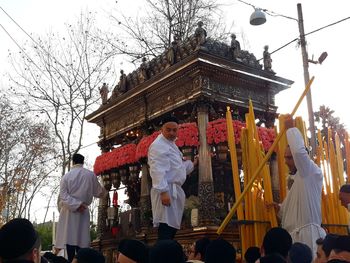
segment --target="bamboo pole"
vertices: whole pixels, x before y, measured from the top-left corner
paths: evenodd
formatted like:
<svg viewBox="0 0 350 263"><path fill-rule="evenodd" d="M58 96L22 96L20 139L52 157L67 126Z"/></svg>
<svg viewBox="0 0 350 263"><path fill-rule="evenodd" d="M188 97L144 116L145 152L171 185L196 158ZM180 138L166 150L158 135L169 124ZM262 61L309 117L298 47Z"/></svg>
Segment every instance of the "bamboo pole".
<svg viewBox="0 0 350 263"><path fill-rule="evenodd" d="M257 169L254 173L246 188L243 191L239 198L238 198L228 214L220 226L217 231L217 234L220 235L227 225L236 211L239 205L245 196L252 186L255 180L264 166L267 160L269 159L278 143L285 131L285 129L283 129L277 137L262 161L259 165ZM306 86L306 87L295 106L291 114L292 117L296 112L300 105L303 99L310 89L312 83L314 79L314 77L312 77Z"/></svg>
<svg viewBox="0 0 350 263"><path fill-rule="evenodd" d="M241 193L239 174L237 155L234 133L232 119L230 108L231 107L227 107L226 117L227 131L227 139L230 152L231 163L232 173L234 188L235 198L239 197ZM240 226L242 235L241 233L242 250L244 251L247 249L246 244L245 238L246 238L244 225ZM242 203L238 208L237 215L238 220L244 220L243 207Z"/></svg>

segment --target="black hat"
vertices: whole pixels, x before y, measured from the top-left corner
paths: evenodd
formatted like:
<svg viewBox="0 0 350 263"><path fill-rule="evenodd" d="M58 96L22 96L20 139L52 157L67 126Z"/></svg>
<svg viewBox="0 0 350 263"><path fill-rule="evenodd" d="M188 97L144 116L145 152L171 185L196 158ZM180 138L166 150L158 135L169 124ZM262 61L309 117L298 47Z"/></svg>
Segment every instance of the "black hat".
<svg viewBox="0 0 350 263"><path fill-rule="evenodd" d="M325 238L323 239L322 248L326 256L329 257L330 254L333 249L336 245L336 241L339 235L333 234L329 233L331 234L327 234Z"/></svg>
<svg viewBox="0 0 350 263"><path fill-rule="evenodd" d="M39 237L32 224L28 219L17 218L10 221L3 226L0 230L0 257L6 259L15 259L25 254L31 250Z"/></svg>
<svg viewBox="0 0 350 263"><path fill-rule="evenodd" d="M161 122L161 125L165 125L163 124L170 122L174 122L178 124L179 124L179 121L176 117L172 116L167 116L163 118Z"/></svg>
<svg viewBox="0 0 350 263"><path fill-rule="evenodd" d="M105 263L105 259L103 255L98 251L95 250L91 248L80 248L78 252L76 256L75 256L78 261L78 262L91 263Z"/></svg>
<svg viewBox="0 0 350 263"><path fill-rule="evenodd" d="M174 240L160 240L154 245L150 251L150 254L149 261L153 263L185 263L185 257L182 246L176 241Z"/></svg>
<svg viewBox="0 0 350 263"><path fill-rule="evenodd" d="M346 184L342 185L339 191L345 193L350 193L350 184Z"/></svg>
<svg viewBox="0 0 350 263"><path fill-rule="evenodd" d="M223 263L234 263L236 259L236 249L227 241L223 239L218 239L211 241L211 242L208 246L206 251L205 262L208 263L214 263L218 262Z"/></svg>
<svg viewBox="0 0 350 263"><path fill-rule="evenodd" d="M335 243L333 249L336 249L342 251L346 251L350 252L350 236L346 235L340 235L336 238Z"/></svg>
<svg viewBox="0 0 350 263"><path fill-rule="evenodd" d="M131 239L123 239L120 243L118 249L118 251L124 255L125 256L139 263L140 262L141 263L148 262L148 249L146 245L140 241Z"/></svg>

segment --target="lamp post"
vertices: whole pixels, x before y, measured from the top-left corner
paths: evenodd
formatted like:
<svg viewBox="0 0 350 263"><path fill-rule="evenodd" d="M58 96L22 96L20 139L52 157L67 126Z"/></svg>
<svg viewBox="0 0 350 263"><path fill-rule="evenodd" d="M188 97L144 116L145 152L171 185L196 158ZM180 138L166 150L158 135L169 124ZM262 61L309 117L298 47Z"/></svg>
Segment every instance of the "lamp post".
<svg viewBox="0 0 350 263"><path fill-rule="evenodd" d="M300 42L302 57L304 76L305 87L310 80L308 67L310 60L308 59L308 55L306 49L306 42L304 30L303 16L302 11L302 7L300 3L298 3L297 6L298 15L298 19L282 15L280 16L297 21L299 30L300 38ZM314 118L314 114L313 110L312 101L311 90L309 90L306 96L307 100L307 104L309 121L309 128L311 135L310 143L311 147L311 151L312 157L315 153L316 147L316 136ZM260 25L266 22L266 18L264 12L265 10L260 9L256 7L254 12L250 18L250 24L255 25Z"/></svg>

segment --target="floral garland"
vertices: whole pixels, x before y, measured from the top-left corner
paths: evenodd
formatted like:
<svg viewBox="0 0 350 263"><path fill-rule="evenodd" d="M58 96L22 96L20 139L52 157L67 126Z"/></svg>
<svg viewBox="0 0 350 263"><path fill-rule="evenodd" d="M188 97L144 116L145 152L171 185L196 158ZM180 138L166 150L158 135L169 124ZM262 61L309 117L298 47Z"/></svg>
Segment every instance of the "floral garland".
<svg viewBox="0 0 350 263"><path fill-rule="evenodd" d="M161 132L157 131L150 135L142 138L138 144L129 144L116 148L110 152L104 153L96 158L94 169L95 174L100 174L105 171L115 168L134 163L147 157L149 147ZM199 145L198 130L197 124L193 122L194 123L185 123L179 125L178 136L176 143L178 147L182 147L187 146L196 147ZM227 132L226 119L219 119L208 123L206 134L207 136L207 141L209 145L214 145L227 142ZM268 150L272 144L276 136L274 129L269 129L261 127L258 127L258 134L263 146L264 150ZM235 120L234 119L233 124L236 145L240 142L241 129L245 127L245 123Z"/></svg>
<svg viewBox="0 0 350 263"><path fill-rule="evenodd" d="M194 123L188 123L180 124L179 127L178 132L178 136L176 142L175 142L178 147L191 146L198 146L199 144L198 133L199 135L198 130L197 123L193 122Z"/></svg>
<svg viewBox="0 0 350 263"><path fill-rule="evenodd" d="M139 160L143 158L147 158L148 150L149 147L157 137L160 133L158 130L157 132L155 132L151 135L143 137L138 144L136 148L136 159Z"/></svg>
<svg viewBox="0 0 350 263"><path fill-rule="evenodd" d="M208 123L206 134L207 136L207 141L209 145L211 145L218 144L222 142L227 142L227 128L226 119L218 119L216 120ZM236 145L240 142L241 128L245 127L245 123L235 120L233 120L233 126Z"/></svg>
<svg viewBox="0 0 350 263"><path fill-rule="evenodd" d="M136 162L136 144L128 144L114 149L110 152L105 153L97 157L94 166L94 173L97 175L102 173L103 172L111 169L120 167L124 165L131 164Z"/></svg>

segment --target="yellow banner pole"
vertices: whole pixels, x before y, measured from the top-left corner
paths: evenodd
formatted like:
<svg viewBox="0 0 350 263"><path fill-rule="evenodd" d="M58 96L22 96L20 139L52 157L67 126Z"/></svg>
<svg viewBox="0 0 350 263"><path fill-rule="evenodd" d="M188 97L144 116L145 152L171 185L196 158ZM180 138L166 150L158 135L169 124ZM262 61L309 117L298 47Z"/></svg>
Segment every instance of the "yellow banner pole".
<svg viewBox="0 0 350 263"><path fill-rule="evenodd" d="M282 137L286 129L282 129L272 145L262 161L259 165L257 169L254 173L250 181L249 181L247 185L233 206L230 211L221 224L217 231L217 234L220 235L226 227L229 222L236 211L241 202L246 194L251 188L254 182L267 161L269 159L273 152L279 141ZM309 90L314 79L314 77L312 77L306 86L304 91L300 97L293 110L291 114L292 117L296 112L300 105L303 99L306 95Z"/></svg>

